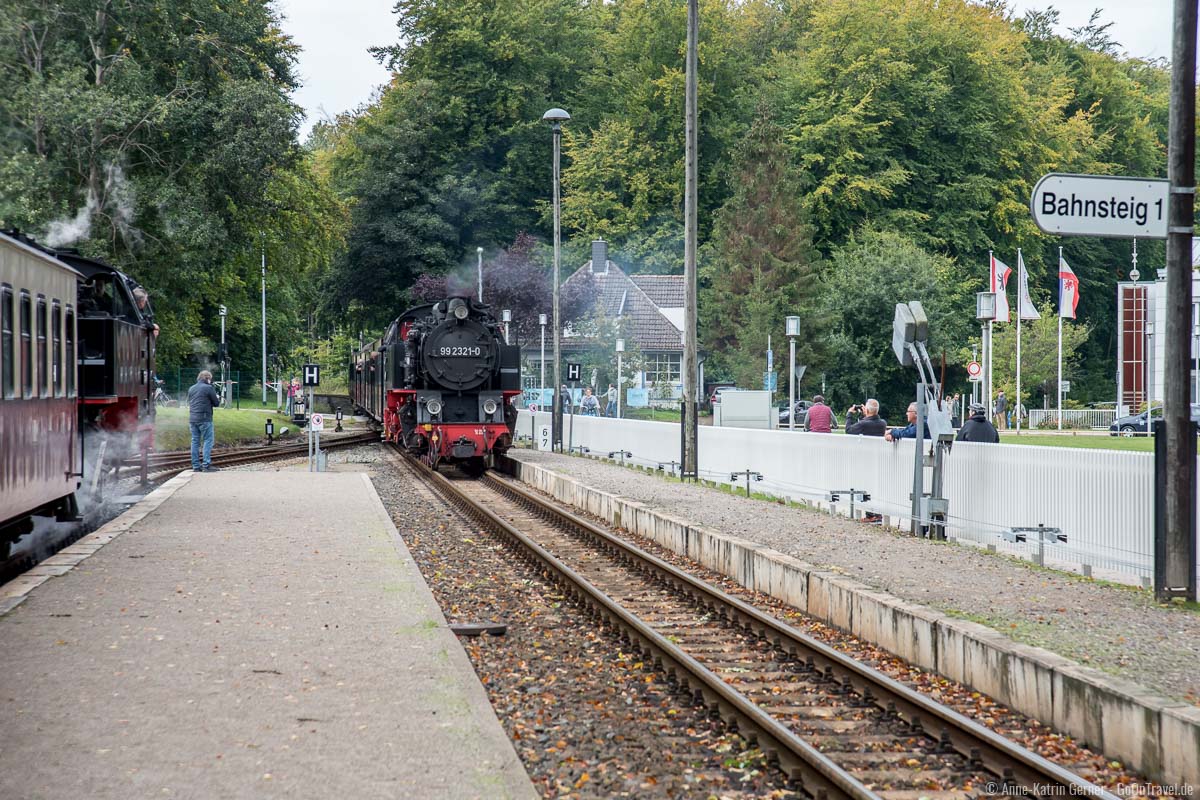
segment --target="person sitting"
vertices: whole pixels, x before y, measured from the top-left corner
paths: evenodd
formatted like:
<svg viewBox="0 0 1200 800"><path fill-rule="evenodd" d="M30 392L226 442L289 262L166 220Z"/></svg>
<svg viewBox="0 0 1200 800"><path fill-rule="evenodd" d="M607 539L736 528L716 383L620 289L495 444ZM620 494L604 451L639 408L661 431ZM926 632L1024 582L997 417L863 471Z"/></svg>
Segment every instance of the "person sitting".
<svg viewBox="0 0 1200 800"><path fill-rule="evenodd" d="M992 443L999 443L1000 438L994 425L988 420L985 406L979 403L972 403L969 410L971 415L962 426L956 438L957 441Z"/></svg>
<svg viewBox="0 0 1200 800"><path fill-rule="evenodd" d="M887 431L887 422L878 416L879 404L877 400L872 398L867 400L863 405L850 407L847 412L847 420L846 434L883 437ZM860 419L856 416L860 413L864 416Z"/></svg>
<svg viewBox="0 0 1200 800"><path fill-rule="evenodd" d="M822 395L816 395L813 399L814 405L808 409L805 420L805 430L810 432L827 433L832 433L833 414L831 410L825 403Z"/></svg>
<svg viewBox="0 0 1200 800"><path fill-rule="evenodd" d="M908 425L903 428L894 428L888 431L885 435L885 440L891 442L904 438L917 438L916 424L917 414L917 404L914 402L909 404L906 414L907 415ZM927 424L924 424L924 438L927 439L931 438Z"/></svg>

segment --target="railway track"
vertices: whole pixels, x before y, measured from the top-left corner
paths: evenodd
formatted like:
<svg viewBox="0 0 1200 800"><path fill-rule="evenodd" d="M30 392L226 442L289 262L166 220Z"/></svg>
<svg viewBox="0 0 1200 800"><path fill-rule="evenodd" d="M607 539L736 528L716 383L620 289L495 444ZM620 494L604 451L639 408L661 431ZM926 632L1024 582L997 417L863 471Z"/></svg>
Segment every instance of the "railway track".
<svg viewBox="0 0 1200 800"><path fill-rule="evenodd" d="M704 705L751 741L807 795L824 800L836 798L915 800L1005 795L1046 797L1089 796L1114 800L1114 795L956 712L642 550L509 480L489 473L478 481L439 474L406 457L405 467L469 517L504 539L587 613L619 632L622 644L639 652L695 703Z"/></svg>
<svg viewBox="0 0 1200 800"><path fill-rule="evenodd" d="M212 452L211 464L220 467L228 467L257 462L284 459L307 455L308 449L307 441L291 444L231 448ZM190 452L152 454L148 461L148 479L154 481L165 480L191 468ZM323 437L321 444L322 451L357 445L374 443L380 441L379 433L375 431L365 433ZM140 470L140 460L129 460L124 465L125 469Z"/></svg>

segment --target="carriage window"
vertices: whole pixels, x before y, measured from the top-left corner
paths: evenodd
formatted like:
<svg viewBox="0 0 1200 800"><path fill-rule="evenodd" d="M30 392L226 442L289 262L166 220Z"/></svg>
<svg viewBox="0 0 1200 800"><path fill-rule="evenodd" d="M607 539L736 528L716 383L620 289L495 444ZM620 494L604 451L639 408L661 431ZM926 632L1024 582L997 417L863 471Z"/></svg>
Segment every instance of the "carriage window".
<svg viewBox="0 0 1200 800"><path fill-rule="evenodd" d="M20 300L20 331L21 341L20 345L21 357L22 389L22 396L26 398L32 397L33 389L32 331L31 326L32 308L30 295L23 291Z"/></svg>
<svg viewBox="0 0 1200 800"><path fill-rule="evenodd" d="M51 321L52 351L51 349L53 392L56 397L63 397L62 352L62 311L59 301L55 300L52 302Z"/></svg>
<svg viewBox="0 0 1200 800"><path fill-rule="evenodd" d="M12 398L14 390L14 360L15 354L13 336L13 298L11 286L0 287L0 397Z"/></svg>
<svg viewBox="0 0 1200 800"><path fill-rule="evenodd" d="M75 342L76 334L76 327L74 310L68 305L65 316L65 336L66 350L64 363L66 383L66 393L68 397L74 397L76 393L75 388L75 379L77 366Z"/></svg>
<svg viewBox="0 0 1200 800"><path fill-rule="evenodd" d="M39 296L37 303L37 351L38 385L40 396L45 397L49 395L48 365L47 355L47 309L44 297Z"/></svg>

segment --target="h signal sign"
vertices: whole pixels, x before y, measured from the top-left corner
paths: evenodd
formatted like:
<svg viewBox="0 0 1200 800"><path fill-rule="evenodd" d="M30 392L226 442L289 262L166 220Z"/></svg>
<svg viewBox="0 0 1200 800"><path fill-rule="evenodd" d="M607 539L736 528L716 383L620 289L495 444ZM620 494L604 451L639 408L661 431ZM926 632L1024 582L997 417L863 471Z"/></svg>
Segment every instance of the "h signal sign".
<svg viewBox="0 0 1200 800"><path fill-rule="evenodd" d="M581 377L581 364L574 362L568 362L567 367L567 379L570 381L579 381Z"/></svg>
<svg viewBox="0 0 1200 800"><path fill-rule="evenodd" d="M320 364L305 364L303 367L303 386L318 386L319 382Z"/></svg>

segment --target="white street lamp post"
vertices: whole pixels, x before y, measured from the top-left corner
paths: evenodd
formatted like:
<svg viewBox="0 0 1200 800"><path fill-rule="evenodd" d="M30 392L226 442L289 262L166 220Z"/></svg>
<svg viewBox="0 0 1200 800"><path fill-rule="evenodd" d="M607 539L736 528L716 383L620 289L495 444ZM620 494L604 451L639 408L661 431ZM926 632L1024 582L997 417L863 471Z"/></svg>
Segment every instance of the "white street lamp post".
<svg viewBox="0 0 1200 800"><path fill-rule="evenodd" d="M267 334L265 270L266 266L265 247L265 230L262 234L261 261L261 299L262 321L262 375L261 379L262 393L262 404L266 406L267 388Z"/></svg>
<svg viewBox="0 0 1200 800"><path fill-rule="evenodd" d="M621 418L622 373L622 359L625 348L625 339L616 339L617 369L617 392L616 413L617 419Z"/></svg>
<svg viewBox="0 0 1200 800"><path fill-rule="evenodd" d="M553 207L554 247L552 292L553 310L553 331L554 385L552 427L552 450L557 445L561 450L562 426L562 405L557 398L557 393L561 384L561 358L560 335L562 329L559 298L559 284L561 248L560 221L560 157L562 124L570 120L570 115L562 108L553 108L544 113L542 120L551 126L553 142Z"/></svg>
<svg viewBox="0 0 1200 800"><path fill-rule="evenodd" d="M227 312L226 306L220 304L219 312L221 331L221 344L220 348L221 364L221 378L222 390L221 394L222 406L227 405L227 384L226 367L227 359L225 329L225 320Z"/></svg>
<svg viewBox="0 0 1200 800"><path fill-rule="evenodd" d="M786 334L789 340L790 360L789 383L789 430L794 430L795 416L795 408L796 382L795 378L796 364L796 349L795 341L800 332L800 316L786 316Z"/></svg>
<svg viewBox="0 0 1200 800"><path fill-rule="evenodd" d="M995 318L997 297L995 292L977 292L977 320L981 325L981 338L983 349L983 357L985 364L985 372L982 383L986 398L984 403L988 417L992 418L994 409L992 397L993 387L992 364L992 344L991 340L992 326Z"/></svg>

